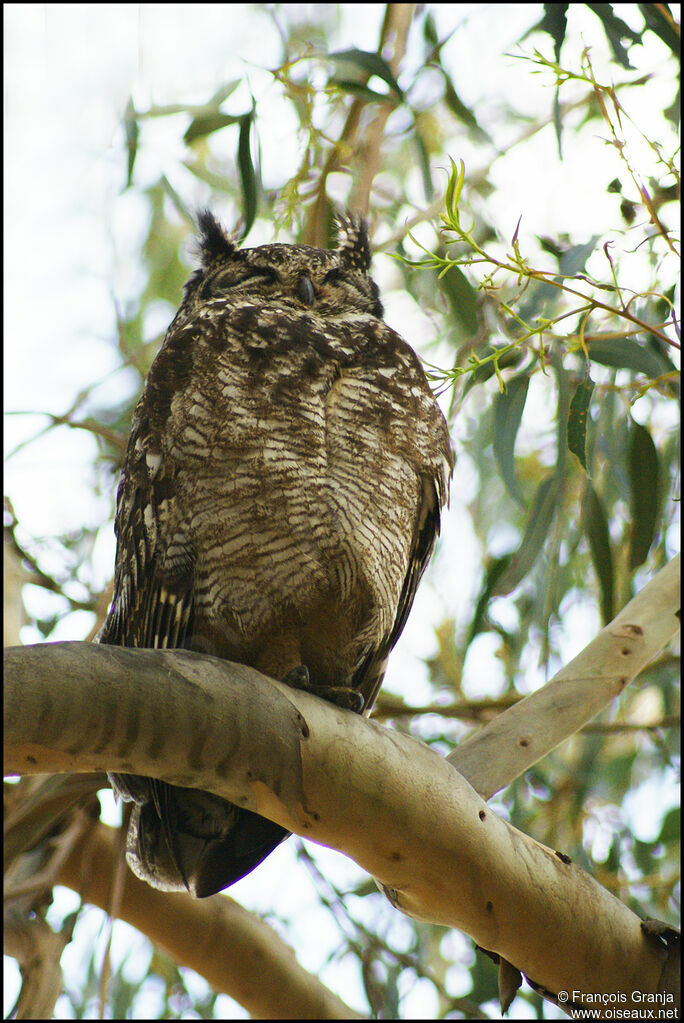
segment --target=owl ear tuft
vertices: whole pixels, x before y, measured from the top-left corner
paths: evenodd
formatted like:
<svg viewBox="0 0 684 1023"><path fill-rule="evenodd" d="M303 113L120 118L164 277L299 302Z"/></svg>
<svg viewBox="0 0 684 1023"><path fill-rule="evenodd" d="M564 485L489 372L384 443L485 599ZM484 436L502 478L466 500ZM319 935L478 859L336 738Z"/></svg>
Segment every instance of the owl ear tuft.
<svg viewBox="0 0 684 1023"><path fill-rule="evenodd" d="M209 209L205 208L199 211L197 218L199 232L198 247L202 266L206 269L210 264L219 259L231 259L239 249L237 243L224 229L218 220Z"/></svg>
<svg viewBox="0 0 684 1023"><path fill-rule="evenodd" d="M364 272L369 270L372 256L368 232L368 226L364 216L349 212L338 217L338 246L337 250L344 262Z"/></svg>

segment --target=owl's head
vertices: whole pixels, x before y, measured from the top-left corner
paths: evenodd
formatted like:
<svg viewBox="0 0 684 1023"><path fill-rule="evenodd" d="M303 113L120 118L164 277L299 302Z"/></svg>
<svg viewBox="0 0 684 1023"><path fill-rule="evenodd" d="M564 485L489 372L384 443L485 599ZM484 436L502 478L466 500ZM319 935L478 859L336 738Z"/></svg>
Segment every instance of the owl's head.
<svg viewBox="0 0 684 1023"><path fill-rule="evenodd" d="M384 314L377 286L369 275L371 252L366 222L362 217L350 214L339 218L338 247L329 251L304 245L268 244L252 248L240 248L235 240L229 236L209 210L203 210L198 217L201 267L187 283L186 300L204 302L219 298L257 298L262 302L306 308L325 316L346 315L352 310L380 318Z"/></svg>

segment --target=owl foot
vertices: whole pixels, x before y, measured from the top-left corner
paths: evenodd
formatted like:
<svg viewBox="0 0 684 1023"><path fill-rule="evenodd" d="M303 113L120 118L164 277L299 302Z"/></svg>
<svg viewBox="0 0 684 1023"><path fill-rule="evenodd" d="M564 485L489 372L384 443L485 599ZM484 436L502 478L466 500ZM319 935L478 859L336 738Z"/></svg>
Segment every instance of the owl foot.
<svg viewBox="0 0 684 1023"><path fill-rule="evenodd" d="M288 672L283 679L284 683L293 688L308 692L343 709L349 710L355 713L360 713L363 709L365 700L361 693L348 687L340 686L317 685L311 682L308 670L305 665L299 665Z"/></svg>

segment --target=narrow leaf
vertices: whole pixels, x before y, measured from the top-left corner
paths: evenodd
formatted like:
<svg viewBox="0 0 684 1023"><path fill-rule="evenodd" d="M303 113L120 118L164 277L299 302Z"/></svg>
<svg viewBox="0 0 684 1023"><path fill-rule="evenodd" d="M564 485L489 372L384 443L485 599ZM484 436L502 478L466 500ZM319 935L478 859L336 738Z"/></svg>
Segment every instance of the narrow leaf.
<svg viewBox="0 0 684 1023"><path fill-rule="evenodd" d="M599 235L592 235L587 242L573 246L561 253L559 260L559 267L561 274L570 276L584 271L587 261L596 249L597 243L600 237Z"/></svg>
<svg viewBox="0 0 684 1023"><path fill-rule="evenodd" d="M567 27L567 11L570 4L560 3L546 3L544 7L544 17L535 27L550 34L554 44L555 63L559 64L561 49L565 38ZM562 128L560 112L559 86L555 90L553 104L553 119L558 149L559 157L562 160Z"/></svg>
<svg viewBox="0 0 684 1023"><path fill-rule="evenodd" d="M237 78L221 85L217 91L211 97L207 104L208 107L219 107L237 88L242 82L242 78Z"/></svg>
<svg viewBox="0 0 684 1023"><path fill-rule="evenodd" d="M514 448L529 388L529 376L522 374L508 381L506 393L497 395L494 402L494 431L493 450L499 472L511 496L524 507L524 500L520 492L515 475L514 460Z"/></svg>
<svg viewBox="0 0 684 1023"><path fill-rule="evenodd" d="M446 296L452 313L458 320L462 327L467 338L471 338L477 331L478 327L477 305L478 295L476 288L472 285L459 266L453 265L438 281L438 285Z"/></svg>
<svg viewBox="0 0 684 1023"><path fill-rule="evenodd" d="M652 379L674 370L673 364L662 354L630 338L611 340L593 340L587 343L587 349L591 360L613 367L628 369L634 372L642 373Z"/></svg>
<svg viewBox="0 0 684 1023"><path fill-rule="evenodd" d="M209 135L227 126L240 122L244 115L240 116L225 114L218 111L212 111L208 113L199 115L194 118L186 131L184 135L184 141L188 145L195 140Z"/></svg>
<svg viewBox="0 0 684 1023"><path fill-rule="evenodd" d="M188 225L194 226L194 219L192 214L177 192L170 183L166 175L162 175L160 182L162 187L170 197L174 205L178 211L185 220Z"/></svg>
<svg viewBox="0 0 684 1023"><path fill-rule="evenodd" d="M623 40L628 40L632 43L641 43L641 35L633 30L620 18L613 13L613 5L606 3L593 3L586 5L601 21L608 41L617 62L626 69L632 69L632 65L630 64L627 51L623 45Z"/></svg>
<svg viewBox="0 0 684 1023"><path fill-rule="evenodd" d="M637 5L646 23L647 28L654 32L670 49L679 60L680 54L681 42L677 24L666 4L643 3Z"/></svg>
<svg viewBox="0 0 684 1023"><path fill-rule="evenodd" d="M566 3L545 3L544 8L544 15L534 29L547 32L552 38L554 45L554 52L556 61L558 63L567 28L567 11L570 5Z"/></svg>
<svg viewBox="0 0 684 1023"><path fill-rule="evenodd" d="M465 643L466 650L478 634L487 630L489 626L487 615L487 610L491 597L497 592L496 588L498 581L508 568L511 562L511 555L508 554L500 558L492 559L488 564L485 578L479 595L468 631Z"/></svg>
<svg viewBox="0 0 684 1023"><path fill-rule="evenodd" d="M445 70L439 67L443 74L445 86L444 99L446 105L451 112L461 122L474 131L479 138L483 140L491 141L489 136L485 130L480 126L474 113L462 100L456 91L450 78Z"/></svg>
<svg viewBox="0 0 684 1023"><path fill-rule="evenodd" d="M241 240L245 238L251 229L256 215L257 203L257 178L251 155L250 142L251 127L253 122L253 111L240 119L240 127L237 158L243 201L243 207L244 225L242 231Z"/></svg>
<svg viewBox="0 0 684 1023"><path fill-rule="evenodd" d="M414 137L423 184L423 188L425 196L427 202L430 203L434 197L429 155L427 147L423 138L420 133L417 123L414 123Z"/></svg>
<svg viewBox="0 0 684 1023"><path fill-rule="evenodd" d="M649 432L644 426L634 423L631 432L628 454L628 467L630 487L630 505L631 521L629 567L632 571L644 562L652 545L655 536L659 503L659 472L658 457L655 445Z"/></svg>
<svg viewBox="0 0 684 1023"><path fill-rule="evenodd" d="M342 91L350 93L364 99L368 102L394 102L393 97L374 90L362 83L353 80L340 78L334 76L329 81Z"/></svg>
<svg viewBox="0 0 684 1023"><path fill-rule="evenodd" d="M539 486L531 507L523 539L518 549L513 555L509 565L500 576L492 590L492 595L504 595L516 588L533 567L543 547L557 510L559 489L557 477L553 475L544 479Z"/></svg>
<svg viewBox="0 0 684 1023"><path fill-rule="evenodd" d="M439 38L433 16L428 8L423 24L423 37L431 49L437 46Z"/></svg>
<svg viewBox="0 0 684 1023"><path fill-rule="evenodd" d="M582 523L589 542L590 554L599 585L601 614L603 623L608 623L614 616L614 567L607 519L603 505L591 482L587 481L582 504Z"/></svg>
<svg viewBox="0 0 684 1023"><path fill-rule="evenodd" d="M567 440L568 448L578 459L586 474L590 476L586 461L586 439L588 419L588 412L595 385L587 372L585 378L579 382L570 403L568 418Z"/></svg>
<svg viewBox="0 0 684 1023"><path fill-rule="evenodd" d="M342 68L355 69L370 76L376 76L386 83L395 94L400 102L404 100L403 93L391 69L385 60L377 53L354 49L350 49L330 54L328 58ZM354 74L352 69L352 79Z"/></svg>
<svg viewBox="0 0 684 1023"><path fill-rule="evenodd" d="M124 115L124 128L127 152L127 176L126 187L130 187L132 183L134 166L137 154L138 141L140 132L136 111L131 97L129 98Z"/></svg>

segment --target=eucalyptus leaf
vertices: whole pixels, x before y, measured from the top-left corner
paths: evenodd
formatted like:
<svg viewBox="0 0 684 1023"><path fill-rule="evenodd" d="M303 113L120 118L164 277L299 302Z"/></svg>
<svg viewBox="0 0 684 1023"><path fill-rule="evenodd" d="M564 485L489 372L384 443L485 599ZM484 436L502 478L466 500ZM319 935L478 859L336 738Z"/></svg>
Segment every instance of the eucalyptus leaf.
<svg viewBox="0 0 684 1023"><path fill-rule="evenodd" d="M333 76L329 84L333 84L342 91L350 93L364 99L368 102L394 102L393 97L376 91L364 84L353 80L340 78Z"/></svg>
<svg viewBox="0 0 684 1023"><path fill-rule="evenodd" d="M590 481L587 481L582 504L582 524L589 543L591 558L599 586L602 621L606 625L614 616L614 569L608 524L604 506Z"/></svg>
<svg viewBox="0 0 684 1023"><path fill-rule="evenodd" d="M418 161L421 172L425 197L428 203L432 201L434 197L429 155L428 150L418 128L418 124L414 124L414 132L415 144L418 157Z"/></svg>
<svg viewBox="0 0 684 1023"><path fill-rule="evenodd" d="M567 12L570 4L564 3L545 3L543 18L534 26L534 30L547 32L551 37L554 44L554 51L556 62L558 62L565 37L567 28Z"/></svg>
<svg viewBox="0 0 684 1023"><path fill-rule="evenodd" d="M496 582L491 595L505 595L514 590L531 570L542 550L558 508L559 486L557 476L553 474L542 481L538 488L530 509L523 538L517 551L513 553L510 563Z"/></svg>
<svg viewBox="0 0 684 1023"><path fill-rule="evenodd" d="M641 3L638 7L645 21L647 28L654 32L670 49L679 60L681 45L679 27L669 10L667 5L650 3Z"/></svg>
<svg viewBox="0 0 684 1023"><path fill-rule="evenodd" d="M587 373L584 379L578 383L570 403L568 418L567 440L568 448L578 459L585 472L590 475L586 461L586 439L588 418L588 412L595 385Z"/></svg>
<svg viewBox="0 0 684 1023"><path fill-rule="evenodd" d="M525 502L519 489L515 474L514 452L516 439L523 413L530 383L528 374L522 374L508 381L505 393L496 396L494 403L494 434L493 445L495 460L500 474L511 496L520 504L524 506Z"/></svg>
<svg viewBox="0 0 684 1023"><path fill-rule="evenodd" d="M250 138L254 115L252 111L241 118L238 146L237 160L243 201L243 208L244 224L241 236L241 240L247 236L254 222L257 208L257 174L251 157Z"/></svg>
<svg viewBox="0 0 684 1023"><path fill-rule="evenodd" d="M190 144L197 139L205 137L227 126L239 123L244 115L231 115L222 113L219 111L210 111L210 112L196 116L192 121L184 135L184 140L186 144Z"/></svg>
<svg viewBox="0 0 684 1023"><path fill-rule="evenodd" d="M459 121L471 129L480 140L491 142L491 138L488 134L479 124L475 114L463 101L455 89L451 79L444 68L440 68L444 77L445 89L444 96L444 100L448 108L455 117Z"/></svg>
<svg viewBox="0 0 684 1023"><path fill-rule="evenodd" d="M438 279L438 285L448 300L451 312L458 321L462 327L466 338L471 338L478 330L478 292L458 265L453 265L448 272Z"/></svg>
<svg viewBox="0 0 684 1023"><path fill-rule="evenodd" d="M605 34L617 62L626 69L631 70L632 66L629 60L627 51L623 44L623 40L628 40L633 44L641 42L641 35L633 30L620 18L613 12L613 5L606 3L592 3L586 5L602 22Z"/></svg>
<svg viewBox="0 0 684 1023"><path fill-rule="evenodd" d="M127 156L127 170L126 187L130 187L133 181L133 172L137 154L140 131L137 115L132 98L129 98L124 115L124 130L126 142Z"/></svg>
<svg viewBox="0 0 684 1023"><path fill-rule="evenodd" d="M650 347L646 346L631 338L621 338L612 340L605 340L599 339L586 342L587 351L591 360L609 366L626 369L643 374L652 379L674 370L673 364L662 354Z"/></svg>
<svg viewBox="0 0 684 1023"><path fill-rule="evenodd" d="M225 83L219 87L209 100L207 105L216 107L217 108L236 90L243 80L239 78Z"/></svg>
<svg viewBox="0 0 684 1023"><path fill-rule="evenodd" d="M644 426L634 422L631 432L628 454L628 465L630 488L630 512L631 520L629 566L632 571L644 562L654 541L658 517L659 499L659 464L657 451L650 433Z"/></svg>
<svg viewBox="0 0 684 1023"><path fill-rule="evenodd" d="M352 81L356 80L360 84L365 84L356 75L376 76L386 83L401 103L404 99L403 93L391 69L385 60L377 53L360 50L355 48L330 54L327 58L334 62L342 71L344 78ZM352 73L348 74L351 67ZM382 99L388 99L385 95Z"/></svg>

